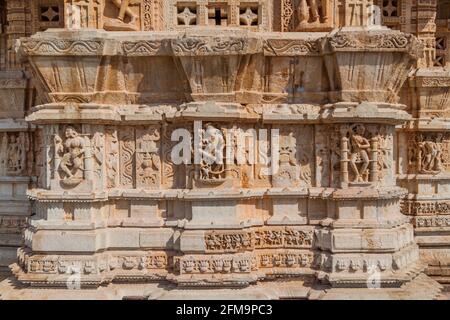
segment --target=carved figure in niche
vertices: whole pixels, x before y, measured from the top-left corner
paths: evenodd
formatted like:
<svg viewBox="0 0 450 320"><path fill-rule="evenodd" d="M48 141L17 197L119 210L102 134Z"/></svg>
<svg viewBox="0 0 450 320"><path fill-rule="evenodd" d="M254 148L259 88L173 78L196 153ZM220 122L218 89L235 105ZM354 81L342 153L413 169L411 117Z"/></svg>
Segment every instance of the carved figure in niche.
<svg viewBox="0 0 450 320"><path fill-rule="evenodd" d="M64 180L81 180L80 175L83 171L83 165L85 150L85 145L84 140L73 127L67 127L65 131L65 136L66 140L63 145L62 140L59 136L55 136L55 146L57 146L56 153L62 154L62 158L60 163L59 168L65 175Z"/></svg>
<svg viewBox="0 0 450 320"><path fill-rule="evenodd" d="M295 132L291 130L287 132L283 132L280 138L279 162L279 166L278 173L275 174L272 181L274 186L279 187L292 186L298 184L298 179L297 156L296 158L297 150L297 140L295 136Z"/></svg>
<svg viewBox="0 0 450 320"><path fill-rule="evenodd" d="M442 159L442 148L443 150L442 141L443 135L439 132L434 140L431 137L425 138L421 133L418 137L417 145L418 149L418 169L420 173L438 173L443 170Z"/></svg>
<svg viewBox="0 0 450 320"><path fill-rule="evenodd" d="M138 17L136 13L129 6L135 5L139 5L141 2L141 0L110 0L116 6L119 11L117 18L107 20L104 25L105 30L112 31L137 31L138 27L136 23Z"/></svg>
<svg viewBox="0 0 450 320"><path fill-rule="evenodd" d="M23 168L23 152L22 145L20 141L19 136L15 134L10 134L9 138L7 150L7 169L9 173L20 173Z"/></svg>
<svg viewBox="0 0 450 320"><path fill-rule="evenodd" d="M299 28L307 24L320 23L324 23L327 18L326 11L325 13L326 7L325 9L326 4L321 0L300 0L298 5L297 12L297 17L299 24Z"/></svg>
<svg viewBox="0 0 450 320"><path fill-rule="evenodd" d="M386 132L386 127L382 126L379 131L376 135L378 144L377 153L377 158L378 180L380 181L385 177L386 170L390 168L390 162L389 160L391 156L392 147L392 136Z"/></svg>
<svg viewBox="0 0 450 320"><path fill-rule="evenodd" d="M370 163L369 152L371 146L369 140L365 137L366 131L365 127L361 124L357 124L351 127L350 134L350 164L353 171L355 175L355 182L367 182L369 178L369 174L368 169Z"/></svg>
<svg viewBox="0 0 450 320"><path fill-rule="evenodd" d="M155 128L151 128L148 133L147 133L142 137L140 149L137 153L141 154L142 159L141 166L142 170L140 174L142 184L147 185L154 185L159 184L158 174L161 166L159 154L159 148L157 144L161 137L160 132Z"/></svg>
<svg viewBox="0 0 450 320"><path fill-rule="evenodd" d="M280 165L287 165L296 166L296 156L295 158L296 150L296 139L293 132L290 132L288 136L285 140L284 144L280 146Z"/></svg>
<svg viewBox="0 0 450 320"><path fill-rule="evenodd" d="M225 167L223 159L225 145L225 141L223 135L221 131L209 123L204 131L199 151L201 156L200 173L200 179L205 180L220 180L225 178Z"/></svg>

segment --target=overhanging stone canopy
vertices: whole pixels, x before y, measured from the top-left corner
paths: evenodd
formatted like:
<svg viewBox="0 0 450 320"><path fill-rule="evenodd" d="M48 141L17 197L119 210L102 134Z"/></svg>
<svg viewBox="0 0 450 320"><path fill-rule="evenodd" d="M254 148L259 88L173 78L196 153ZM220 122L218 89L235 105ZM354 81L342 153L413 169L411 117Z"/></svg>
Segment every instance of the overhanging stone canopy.
<svg viewBox="0 0 450 320"><path fill-rule="evenodd" d="M65 28L52 28L19 38L16 45L18 60L25 61L35 97L25 118L32 131L32 150L38 150L27 193L31 213L22 229L24 240L11 267L12 277L28 287L23 294L39 298L39 290L32 287L94 289L98 298L123 290L148 298L177 298L181 288L197 296L199 287L220 297L228 297L230 287L237 288L245 298L283 298L297 291L295 298L323 299L369 297L437 298L443 288L425 273L438 261L444 262L447 253L419 247L430 242L420 203L445 199L447 190L447 139L445 115L435 116L449 107L447 70L420 68L428 56L420 35L390 29L374 22L366 13L340 22L331 19L333 9L322 1L316 18L314 1L307 2L308 14L285 1L280 2L283 20L278 27L270 9L273 1L246 1L246 7L225 6L199 1L197 7L171 0L174 6L155 5L146 14L160 10L167 21L152 20L153 28L145 18L146 7L136 3L116 9L109 1L101 1L105 13L78 23L77 16L65 17ZM223 162L209 162L203 156L222 156ZM8 288L5 297L15 298L16 291ZM18 140L20 135L6 146L7 154ZM66 6L77 6L78 1L61 1ZM94 2L82 10L97 8ZM289 17L289 7L297 14Z"/></svg>

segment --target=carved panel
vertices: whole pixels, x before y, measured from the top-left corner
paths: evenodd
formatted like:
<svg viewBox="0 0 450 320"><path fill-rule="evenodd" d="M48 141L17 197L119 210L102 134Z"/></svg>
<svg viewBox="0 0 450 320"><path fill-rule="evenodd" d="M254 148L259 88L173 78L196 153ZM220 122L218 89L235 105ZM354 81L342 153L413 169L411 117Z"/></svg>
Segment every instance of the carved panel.
<svg viewBox="0 0 450 320"><path fill-rule="evenodd" d="M0 175L19 176L29 174L28 169L31 169L28 162L31 155L31 143L29 133L25 132L2 132L0 135Z"/></svg>
<svg viewBox="0 0 450 320"><path fill-rule="evenodd" d="M135 136L134 128L130 127L121 127L119 131L120 151L119 150L120 158L120 186L126 188L133 188L135 185L135 153L136 149Z"/></svg>
<svg viewBox="0 0 450 320"><path fill-rule="evenodd" d="M420 132L418 133L413 133L409 135L408 146L408 158L409 172L413 173L430 174L435 174L443 172L450 172L450 133L432 132Z"/></svg>
<svg viewBox="0 0 450 320"><path fill-rule="evenodd" d="M393 157L393 133L384 126L357 124L346 126L341 128L343 134L341 142L341 182L345 183L349 182L355 184L374 183L378 182L393 183L392 179L393 171L392 167Z"/></svg>
<svg viewBox="0 0 450 320"><path fill-rule="evenodd" d="M265 228L248 231L224 232L214 231L205 234L205 242L207 251L214 252L232 252L251 251L255 249L282 248L311 248L313 241L313 232L309 229L302 229L291 227L280 227L278 228Z"/></svg>
<svg viewBox="0 0 450 320"><path fill-rule="evenodd" d="M118 135L116 127L106 127L105 131L106 139L106 152L105 156L106 174L106 184L108 188L114 188L119 186L119 142Z"/></svg>
<svg viewBox="0 0 450 320"><path fill-rule="evenodd" d="M138 188L155 189L159 189L161 185L161 134L159 126L150 126L148 127L140 127L136 129L136 185Z"/></svg>

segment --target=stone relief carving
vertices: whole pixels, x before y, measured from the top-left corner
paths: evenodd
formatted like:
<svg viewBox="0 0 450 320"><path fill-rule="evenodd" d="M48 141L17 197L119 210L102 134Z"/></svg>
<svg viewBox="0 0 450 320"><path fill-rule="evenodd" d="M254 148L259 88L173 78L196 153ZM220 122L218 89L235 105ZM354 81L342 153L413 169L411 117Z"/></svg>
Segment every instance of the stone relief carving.
<svg viewBox="0 0 450 320"><path fill-rule="evenodd" d="M371 146L368 138L366 138L366 130L365 126L361 124L358 124L353 126L350 130L349 135L349 155L350 153L349 161L350 167L353 172L353 182L369 182L369 168L370 160L369 155Z"/></svg>
<svg viewBox="0 0 450 320"><path fill-rule="evenodd" d="M370 183L383 181L384 177L389 174L391 168L392 156L392 138L391 134L387 132L383 126L371 126L367 127L363 124L355 124L348 127L344 128L344 135L341 141L341 182L360 183Z"/></svg>
<svg viewBox="0 0 450 320"><path fill-rule="evenodd" d="M282 129L280 134L279 171L273 178L273 182L275 186L310 186L312 183L312 174L313 160L311 156L310 156L313 150L313 147L309 139L312 138L312 128L305 126L305 127Z"/></svg>
<svg viewBox="0 0 450 320"><path fill-rule="evenodd" d="M118 186L119 170L119 141L116 128L114 127L107 127L105 131L106 135L106 166L107 188L114 188Z"/></svg>
<svg viewBox="0 0 450 320"><path fill-rule="evenodd" d="M450 214L450 201L424 201L404 200L402 203L402 213L408 215L443 215Z"/></svg>
<svg viewBox="0 0 450 320"><path fill-rule="evenodd" d="M202 136L201 142L199 148L199 153L201 156L201 163L199 166L199 179L206 182L223 182L226 177L225 158L225 139L222 131L218 129L211 124L207 124L201 134Z"/></svg>
<svg viewBox="0 0 450 320"><path fill-rule="evenodd" d="M421 132L411 135L409 142L409 163L411 170L415 170L419 173L426 174L437 174L448 170L449 162L450 158L449 151L450 138L447 133L433 133Z"/></svg>
<svg viewBox="0 0 450 320"><path fill-rule="evenodd" d="M279 248L311 248L313 241L313 232L309 229L302 229L287 227L283 228L257 229L245 232L220 232L216 231L205 234L205 242L207 250L213 252L233 252L250 251L256 249Z"/></svg>
<svg viewBox="0 0 450 320"><path fill-rule="evenodd" d="M136 145L134 129L130 127L125 127L118 131L119 132L120 146L120 186L127 188L133 188L135 183L135 151Z"/></svg>
<svg viewBox="0 0 450 320"><path fill-rule="evenodd" d="M104 25L105 30L114 31L135 31L139 30L138 21L138 13L134 10L132 10L132 6L138 5L143 1L139 0L109 0L118 10L118 15L114 18L106 18Z"/></svg>
<svg viewBox="0 0 450 320"><path fill-rule="evenodd" d="M287 32L290 31L304 31L308 30L321 31L326 30L332 27L330 22L331 18L331 1L321 0L281 0L281 31Z"/></svg>
<svg viewBox="0 0 450 320"><path fill-rule="evenodd" d="M328 18L326 3L328 1L320 0L300 0L300 2L297 11L299 26L298 28L302 28L303 25L307 23L325 23Z"/></svg>
<svg viewBox="0 0 450 320"><path fill-rule="evenodd" d="M69 126L65 130L63 139L58 135L54 136L55 152L59 160L57 169L63 182L68 186L76 186L85 178L84 171L85 169L84 162L86 155L86 149L85 140L74 128Z"/></svg>
<svg viewBox="0 0 450 320"><path fill-rule="evenodd" d="M64 3L80 7L80 27L127 31L154 30L161 19L170 30L177 23L178 32L113 34L80 30L78 40L67 36L70 32L51 31L21 42L23 53L29 60L40 89L54 103L27 109L29 121L43 128L45 133L36 149L44 149L37 158L46 177L51 170L59 185L42 183L42 189L32 188L28 195L36 204L36 220L52 219L56 230L65 228L68 238L76 235L70 226L95 225L91 233L103 233L110 242L94 253L58 255L57 250L36 254L28 247L18 278L33 284L53 285L65 282L48 276L65 274L73 266L80 266L84 280L94 285L117 279L126 283L133 281L166 280L185 285L245 285L265 277L314 276L325 270L324 282L342 281L339 285L365 285L367 279L362 275L373 263L380 272L401 271L386 281L397 284L410 275L416 275L417 248L401 228L409 225L398 213L399 199L406 191L396 186L393 169L398 145L394 146L393 135L396 125L408 120L404 106L377 95L369 99L361 93L369 78L356 70L372 68L381 84L368 89L398 93L401 87L408 91L410 83L403 84L422 48L412 35L375 28L369 32L340 30L329 34L297 33L286 35L246 31L271 31L271 17L267 17L269 1L194 1L108 0L68 1ZM283 0L282 5L282 31L328 31L335 23L330 0ZM414 165L414 173L433 175L447 170L447 133L435 128L414 139L410 159ZM279 171L273 176L263 176L261 163L252 165L248 142L238 141L233 130L280 129ZM402 213L416 215L415 225L421 227L448 227L448 205L442 185L434 184L433 191L445 198L412 201ZM30 167L26 144L17 130L1 134L2 176L22 175ZM175 165L171 156L175 143L170 137L177 128L186 129L193 136L192 119L205 120L199 144L190 146L204 156L200 164ZM438 89L445 96L448 76L411 79L426 88ZM225 155L225 148L230 145L232 150L245 149L243 165ZM269 138L255 137L257 158L269 157L258 142L271 148ZM206 29L184 30L194 25L215 27L238 26L241 30L216 29L211 35ZM365 7L371 0L337 2L336 7ZM362 113L353 110L366 99L373 107ZM75 189L85 181L95 181L96 190ZM371 231L353 242L355 230L367 227ZM161 224L150 223L147 218L154 213L161 216ZM73 241L74 247L93 244L89 240ZM16 85L8 79L0 82L6 90ZM389 22L403 30L411 27L395 21ZM345 14L361 22L364 14ZM108 245L115 248L124 245L127 252L109 250ZM51 8L43 13L47 18L56 16ZM43 232L44 245L54 239ZM177 100L165 87L177 89ZM114 228L119 226L124 238L117 237ZM315 229L321 230L325 235L318 241ZM30 243L34 231L30 226L27 230ZM9 223L0 218L0 229ZM105 273L105 278L86 277ZM358 28L347 20L343 25ZM159 10L168 2L168 10ZM330 246L340 246L336 253ZM88 231L77 229L77 235ZM410 180L409 189L416 188Z"/></svg>
<svg viewBox="0 0 450 320"><path fill-rule="evenodd" d="M28 134L24 132L9 132L3 134L1 145L2 153L2 161L4 173L11 176L26 174L28 166L27 162L30 156L28 153L30 150L30 143Z"/></svg>
<svg viewBox="0 0 450 320"><path fill-rule="evenodd" d="M136 153L137 165L136 163L137 171L137 186L155 189L159 188L161 184L161 176L160 169L161 171L160 146L161 134L159 128L154 127L138 129L137 134L137 144Z"/></svg>

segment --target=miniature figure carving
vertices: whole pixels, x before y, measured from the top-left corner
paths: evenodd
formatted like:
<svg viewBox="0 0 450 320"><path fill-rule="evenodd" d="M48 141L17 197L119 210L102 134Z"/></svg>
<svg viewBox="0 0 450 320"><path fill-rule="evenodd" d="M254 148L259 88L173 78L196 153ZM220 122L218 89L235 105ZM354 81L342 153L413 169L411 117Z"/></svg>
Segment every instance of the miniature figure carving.
<svg viewBox="0 0 450 320"><path fill-rule="evenodd" d="M442 141L443 135L440 133L438 133L434 141L430 138L426 138L425 139L423 135L419 135L417 144L418 150L418 164L420 173L437 173L441 172L443 168L442 163Z"/></svg>
<svg viewBox="0 0 450 320"><path fill-rule="evenodd" d="M325 10L324 5L321 0L300 0L297 10L297 17L299 25L298 27L301 28L308 24L323 23L327 18Z"/></svg>
<svg viewBox="0 0 450 320"><path fill-rule="evenodd" d="M225 141L221 131L209 123L203 133L203 136L201 146L199 150L201 156L200 175L200 180L213 180L224 179L225 167L223 160L223 156L225 145Z"/></svg>
<svg viewBox="0 0 450 320"><path fill-rule="evenodd" d="M119 13L117 17L106 22L104 26L105 30L112 31L138 31L138 26L136 25L137 19L137 14L129 6L141 4L141 0L111 0L112 3L119 9Z"/></svg>
<svg viewBox="0 0 450 320"><path fill-rule="evenodd" d="M159 148L157 144L161 137L159 131L155 128L151 128L149 133L145 134L142 139L141 143L140 150L136 151L140 154L141 162L141 166L142 170L139 174L142 184L145 184L146 186L155 185L159 185L158 173L161 166L159 154Z"/></svg>
<svg viewBox="0 0 450 320"><path fill-rule="evenodd" d="M360 124L352 126L350 133L350 164L353 171L355 175L355 182L367 182L369 177L368 170L367 170L370 162L369 155L369 151L371 146L369 140L364 137L366 130L364 126Z"/></svg>
<svg viewBox="0 0 450 320"><path fill-rule="evenodd" d="M55 144L57 148L56 152L63 155L60 163L59 168L65 175L64 180L70 181L71 180L81 180L83 169L83 163L85 150L84 147L84 140L77 132L73 127L66 127L65 133L66 141L63 143L61 138L59 136L55 136Z"/></svg>
<svg viewBox="0 0 450 320"><path fill-rule="evenodd" d="M12 174L15 173L19 173L22 171L23 167L22 158L23 160L23 152L21 144L19 137L12 133L9 137L9 141L7 151L7 168L8 172Z"/></svg>

